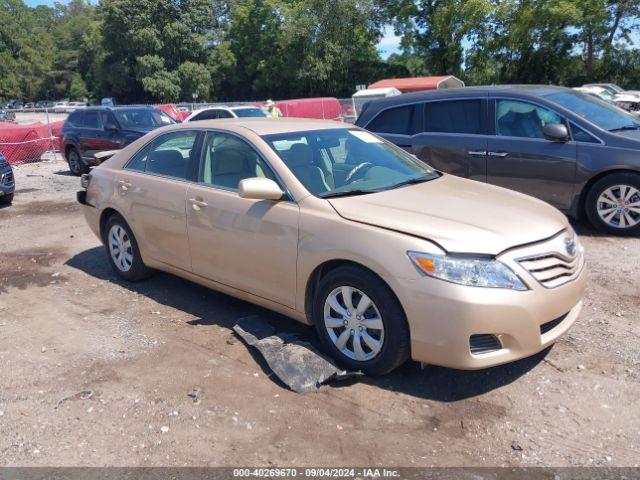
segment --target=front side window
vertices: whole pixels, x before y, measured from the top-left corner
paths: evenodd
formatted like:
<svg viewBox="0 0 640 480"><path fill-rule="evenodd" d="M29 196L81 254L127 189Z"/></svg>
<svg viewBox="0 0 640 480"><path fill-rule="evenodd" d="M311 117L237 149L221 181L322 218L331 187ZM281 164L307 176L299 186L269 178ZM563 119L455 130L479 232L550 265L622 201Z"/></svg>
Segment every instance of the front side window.
<svg viewBox="0 0 640 480"><path fill-rule="evenodd" d="M427 102L424 107L425 124L424 131L427 132L450 133L471 134L481 134L481 100L457 100L453 101Z"/></svg>
<svg viewBox="0 0 640 480"><path fill-rule="evenodd" d="M376 133L393 134L412 135L418 132L417 107L414 105L406 105L399 107L391 108L381 112L367 125L367 129Z"/></svg>
<svg viewBox="0 0 640 480"><path fill-rule="evenodd" d="M574 142L575 141L587 143L600 143L599 140L594 137L583 129L572 123L571 124L571 129Z"/></svg>
<svg viewBox="0 0 640 480"><path fill-rule="evenodd" d="M134 160L136 165L144 163L146 172L175 178L185 180L189 178L189 166L195 150L195 146L198 135L196 131L180 131L168 133L157 138L149 149L147 154L143 153L140 158L136 157Z"/></svg>
<svg viewBox="0 0 640 480"><path fill-rule="evenodd" d="M438 178L438 173L403 150L363 130L342 128L267 135L262 137L279 156L290 170L310 193L323 198L371 193L397 188L413 183L418 183ZM329 151L334 158L339 158L347 168L344 178L330 180L318 160Z"/></svg>
<svg viewBox="0 0 640 480"><path fill-rule="evenodd" d="M619 108L604 101L584 93L576 91L564 91L546 95L546 98L573 112L588 121L605 130L612 131L634 130L640 128L640 121L635 117Z"/></svg>
<svg viewBox="0 0 640 480"><path fill-rule="evenodd" d="M551 124L564 124L562 117L556 113L546 108L527 102L515 100L497 100L496 105L496 134L499 136L504 136L539 139L544 139L543 126Z"/></svg>
<svg viewBox="0 0 640 480"><path fill-rule="evenodd" d="M230 134L210 132L205 140L203 149L202 162L199 175L199 182L208 185L233 190L237 190L240 181L248 178L261 177L275 180L275 176L270 168L258 154L255 149L246 142Z"/></svg>

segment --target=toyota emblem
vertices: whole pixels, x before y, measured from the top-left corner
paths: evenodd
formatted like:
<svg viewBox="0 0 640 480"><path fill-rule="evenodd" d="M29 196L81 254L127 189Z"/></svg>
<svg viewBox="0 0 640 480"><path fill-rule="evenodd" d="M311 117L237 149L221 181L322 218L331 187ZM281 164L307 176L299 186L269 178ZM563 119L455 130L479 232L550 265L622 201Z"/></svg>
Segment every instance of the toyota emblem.
<svg viewBox="0 0 640 480"><path fill-rule="evenodd" d="M571 238L565 238L564 240L565 248L566 252L571 256L574 256L576 253L576 242Z"/></svg>

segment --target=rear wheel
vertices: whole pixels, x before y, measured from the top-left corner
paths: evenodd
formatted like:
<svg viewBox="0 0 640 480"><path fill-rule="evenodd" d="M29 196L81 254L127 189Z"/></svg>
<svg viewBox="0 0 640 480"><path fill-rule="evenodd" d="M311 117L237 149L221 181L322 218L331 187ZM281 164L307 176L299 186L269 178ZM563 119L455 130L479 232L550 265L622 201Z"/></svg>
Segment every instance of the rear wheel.
<svg viewBox="0 0 640 480"><path fill-rule="evenodd" d="M67 159L69 166L70 170L74 175L79 176L89 172L89 168L82 160L79 153L76 148L73 147L69 149L67 155Z"/></svg>
<svg viewBox="0 0 640 480"><path fill-rule="evenodd" d="M353 266L346 266L335 269L322 278L314 302L313 317L317 332L326 350L338 361L349 369L363 372L376 377L389 372L408 360L410 349L409 330L404 313L394 294L382 280L370 271Z"/></svg>
<svg viewBox="0 0 640 480"><path fill-rule="evenodd" d="M118 276L129 281L137 281L148 277L152 274L152 270L147 267L142 260L137 242L130 228L124 219L118 214L114 214L107 220L104 231L104 242L107 255L113 269Z"/></svg>
<svg viewBox="0 0 640 480"><path fill-rule="evenodd" d="M585 208L588 218L594 227L606 233L621 235L627 235L640 233L640 175L631 173L615 173L602 178L593 185L587 195Z"/></svg>

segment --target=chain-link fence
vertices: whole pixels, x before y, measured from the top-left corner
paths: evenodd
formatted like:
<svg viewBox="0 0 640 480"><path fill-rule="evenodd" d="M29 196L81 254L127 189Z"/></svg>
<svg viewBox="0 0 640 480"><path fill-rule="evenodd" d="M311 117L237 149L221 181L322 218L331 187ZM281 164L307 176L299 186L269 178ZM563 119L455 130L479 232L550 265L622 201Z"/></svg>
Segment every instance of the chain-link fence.
<svg viewBox="0 0 640 480"><path fill-rule="evenodd" d="M67 114L53 114L48 111L32 111L24 110L15 113L15 118L11 121L0 121L0 153L13 165L38 161L47 153L58 151L60 147L59 132Z"/></svg>
<svg viewBox="0 0 640 480"><path fill-rule="evenodd" d="M13 165L38 161L45 155L49 158L51 153L60 152L60 130L67 116L74 109L70 107L50 110L42 109L25 109L14 111L11 120L0 121L0 153ZM351 98L341 99L328 97L274 101L285 117L311 118L343 121L352 123L356 120ZM164 111L178 121L184 120L192 111L205 108L224 106L230 107L244 105L250 105L265 108L266 101L240 101L187 103L151 105Z"/></svg>

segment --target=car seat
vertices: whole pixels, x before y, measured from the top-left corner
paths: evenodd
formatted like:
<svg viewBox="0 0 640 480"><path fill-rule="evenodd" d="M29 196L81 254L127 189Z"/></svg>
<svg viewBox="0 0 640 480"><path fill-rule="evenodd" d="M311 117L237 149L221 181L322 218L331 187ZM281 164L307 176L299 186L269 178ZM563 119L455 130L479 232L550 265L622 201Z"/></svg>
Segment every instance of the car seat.
<svg viewBox="0 0 640 480"><path fill-rule="evenodd" d="M330 188L325 179L324 174L320 168L313 163L313 152L310 146L303 143L297 143L292 145L287 156L285 163L294 174L303 184L309 190L315 194L319 194L327 192Z"/></svg>

